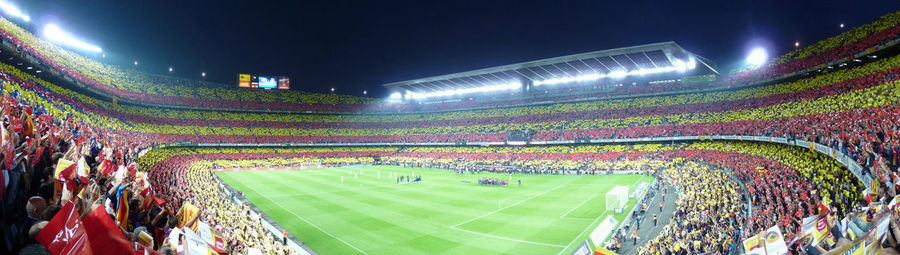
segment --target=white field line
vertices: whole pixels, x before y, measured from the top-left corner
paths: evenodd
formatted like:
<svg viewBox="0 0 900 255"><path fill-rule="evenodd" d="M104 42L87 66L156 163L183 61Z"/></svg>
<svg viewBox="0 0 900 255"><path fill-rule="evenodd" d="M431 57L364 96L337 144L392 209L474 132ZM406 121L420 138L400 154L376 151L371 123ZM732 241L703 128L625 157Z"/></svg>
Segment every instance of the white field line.
<svg viewBox="0 0 900 255"><path fill-rule="evenodd" d="M575 207L571 209L561 216L560 215L560 219L562 219L573 211L579 208L588 201L589 201L594 198L597 194L595 192L595 194L586 199L579 204Z"/></svg>
<svg viewBox="0 0 900 255"><path fill-rule="evenodd" d="M306 193L298 194L287 194L275 195L267 196L270 198L278 198L299 197L312 195L329 194L335 194L353 192L359 192L352 190L339 190L335 191L323 191ZM424 185L417 187L413 188L413 190L417 190L431 187L435 186L435 183L430 183L430 185ZM381 187L370 188L373 190L381 188L386 188L386 186L379 186ZM399 184L404 184L403 182Z"/></svg>
<svg viewBox="0 0 900 255"><path fill-rule="evenodd" d="M574 239L559 252L558 255L563 253L565 251L581 236L588 230L600 219L608 213L608 212L609 211L605 212L592 221L585 230L584 230Z"/></svg>
<svg viewBox="0 0 900 255"><path fill-rule="evenodd" d="M592 221L595 219L591 218L586 218L570 217L564 217L559 219L568 220L577 220Z"/></svg>
<svg viewBox="0 0 900 255"><path fill-rule="evenodd" d="M478 232L468 230L455 227L456 226L452 226L449 228L456 230L466 232L472 234L484 236L498 239L517 242L543 246L554 247L565 247L561 245L550 244L530 241L511 238L500 236L489 234Z"/></svg>
<svg viewBox="0 0 900 255"><path fill-rule="evenodd" d="M564 183L557 186L552 189L533 195L535 196L528 197L528 198L515 203L507 207L501 208L487 213L482 215L451 226L451 228L455 227L486 217L494 214L503 210L507 208L510 208L517 205L525 202L537 197L548 193L566 185L568 183Z"/></svg>
<svg viewBox="0 0 900 255"><path fill-rule="evenodd" d="M368 255L369 254L352 245L342 239L339 238L326 231L320 227L316 225L299 215L295 213L291 210L283 206L279 203L274 200L270 199L250 186L243 185L260 195L260 197L264 198L268 200L278 206L287 211L299 219L303 221L329 236L360 252L360 253ZM239 179L235 179L240 183L243 184Z"/></svg>
<svg viewBox="0 0 900 255"><path fill-rule="evenodd" d="M504 207L502 205L504 202L508 200L514 198L522 196L520 195L515 195L510 197L509 197L502 200L498 202L498 205L497 203L499 209L503 209Z"/></svg>
<svg viewBox="0 0 900 255"><path fill-rule="evenodd" d="M608 208L604 213L599 216L590 224L578 235L566 246L556 255L562 254L564 252L588 230L595 224L597 220L602 219L600 218L604 216L609 212ZM640 178L630 186L629 187L633 186L640 182ZM637 206L637 201L636 204Z"/></svg>

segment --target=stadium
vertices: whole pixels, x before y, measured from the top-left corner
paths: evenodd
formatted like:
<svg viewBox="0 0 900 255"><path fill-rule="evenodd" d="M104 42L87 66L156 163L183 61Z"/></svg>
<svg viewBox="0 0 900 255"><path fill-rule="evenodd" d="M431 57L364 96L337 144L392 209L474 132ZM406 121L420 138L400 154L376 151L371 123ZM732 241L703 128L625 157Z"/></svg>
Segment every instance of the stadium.
<svg viewBox="0 0 900 255"><path fill-rule="evenodd" d="M554 55L446 69L426 75L410 74L363 87L362 93L341 92L340 85L306 85L304 78L285 71L243 71L224 74L229 81L215 80L207 70L187 78L171 65L159 72L143 69L154 62L129 59L124 53L99 47L86 36L64 30L65 13L82 10L0 0L0 75L2 116L0 184L2 254L701 254L899 254L900 242L900 19L900 6L875 5L878 15L859 17L866 22L841 27L810 43L791 40L791 47L754 46L739 62L703 56L717 45L660 40L573 52L550 45L541 45ZM343 67L322 63L305 67L316 73ZM171 47L191 48L191 38ZM187 54L194 62L217 61ZM370 72L388 72L372 64ZM455 63L433 60L435 66Z"/></svg>

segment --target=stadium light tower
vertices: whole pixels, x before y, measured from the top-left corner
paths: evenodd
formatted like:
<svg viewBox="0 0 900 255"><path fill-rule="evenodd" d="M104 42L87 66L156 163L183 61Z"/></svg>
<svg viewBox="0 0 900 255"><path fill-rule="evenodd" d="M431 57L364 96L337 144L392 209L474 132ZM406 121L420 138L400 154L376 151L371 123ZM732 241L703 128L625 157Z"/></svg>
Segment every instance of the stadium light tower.
<svg viewBox="0 0 900 255"><path fill-rule="evenodd" d="M72 47L97 53L103 52L101 51L103 50L99 47L82 41L77 39L61 30L57 25L53 24L49 24L44 27L43 32L44 35L47 39Z"/></svg>
<svg viewBox="0 0 900 255"><path fill-rule="evenodd" d="M758 47L751 50L751 51L746 59L747 63L753 66L758 66L764 64L768 59L768 55L765 49Z"/></svg>
<svg viewBox="0 0 900 255"><path fill-rule="evenodd" d="M0 1L0 9L1 9L7 14L13 17L17 17L26 22L30 22L30 17L24 13L14 5L8 2L4 1Z"/></svg>

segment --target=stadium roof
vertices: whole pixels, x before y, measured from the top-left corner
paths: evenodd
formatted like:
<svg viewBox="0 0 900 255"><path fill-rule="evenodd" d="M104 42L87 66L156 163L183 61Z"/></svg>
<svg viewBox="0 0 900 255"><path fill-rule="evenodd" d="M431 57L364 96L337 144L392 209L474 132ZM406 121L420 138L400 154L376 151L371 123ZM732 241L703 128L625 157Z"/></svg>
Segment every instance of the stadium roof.
<svg viewBox="0 0 900 255"><path fill-rule="evenodd" d="M447 91L477 91L483 88L501 88L529 83L533 86L549 84L575 82L605 78L606 77L619 78L631 75L672 72L698 68L700 73L717 75L716 64L709 60L686 50L673 42L658 43L598 51L488 68L387 84L382 85L393 91L407 91L417 94L439 93Z"/></svg>

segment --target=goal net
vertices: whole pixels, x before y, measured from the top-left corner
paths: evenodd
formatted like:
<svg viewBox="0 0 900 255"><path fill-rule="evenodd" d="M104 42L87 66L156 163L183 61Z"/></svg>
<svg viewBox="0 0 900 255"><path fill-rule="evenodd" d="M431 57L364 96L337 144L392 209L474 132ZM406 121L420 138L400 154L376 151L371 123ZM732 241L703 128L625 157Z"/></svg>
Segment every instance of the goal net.
<svg viewBox="0 0 900 255"><path fill-rule="evenodd" d="M606 210L613 210L617 213L621 213L626 205L628 201L628 186L616 186L608 192L607 191L606 198Z"/></svg>
<svg viewBox="0 0 900 255"><path fill-rule="evenodd" d="M300 169L318 168L322 168L322 164L318 162L305 162L300 164Z"/></svg>

